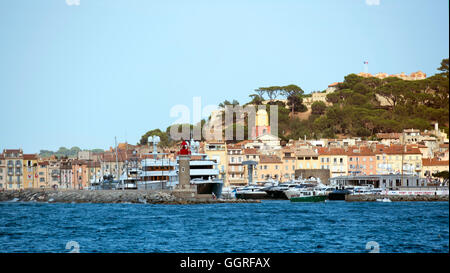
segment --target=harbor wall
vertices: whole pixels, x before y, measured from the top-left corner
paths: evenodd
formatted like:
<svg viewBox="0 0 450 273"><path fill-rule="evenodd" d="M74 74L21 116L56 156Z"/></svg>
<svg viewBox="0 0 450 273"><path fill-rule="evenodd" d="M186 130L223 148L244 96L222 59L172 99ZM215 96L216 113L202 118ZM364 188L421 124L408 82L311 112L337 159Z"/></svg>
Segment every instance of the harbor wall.
<svg viewBox="0 0 450 273"><path fill-rule="evenodd" d="M387 196L391 201L395 202L400 201L449 201L449 195L389 195ZM349 202L374 202L378 199L382 199L386 197L385 195L359 195L349 194L351 195L346 195L345 200Z"/></svg>
<svg viewBox="0 0 450 273"><path fill-rule="evenodd" d="M328 169L296 169L295 172L295 177L309 178L311 177L320 178L321 182L324 184L329 184L330 172L330 170Z"/></svg>
<svg viewBox="0 0 450 273"><path fill-rule="evenodd" d="M157 191L135 190L52 190L31 189L27 190L8 190L0 191L0 202L6 202L10 201L19 202L37 202L60 203L130 203L153 204L199 204L222 203L250 203L261 202L257 200L231 200L213 199L211 195L199 195L194 192L188 190L182 191Z"/></svg>

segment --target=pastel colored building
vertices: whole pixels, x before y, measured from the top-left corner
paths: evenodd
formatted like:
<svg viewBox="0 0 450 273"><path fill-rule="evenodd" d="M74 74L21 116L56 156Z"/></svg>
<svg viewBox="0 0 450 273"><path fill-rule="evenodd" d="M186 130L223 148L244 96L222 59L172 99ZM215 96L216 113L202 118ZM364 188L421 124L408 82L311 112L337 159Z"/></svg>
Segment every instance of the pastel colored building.
<svg viewBox="0 0 450 273"><path fill-rule="evenodd" d="M380 145L376 145L374 152L376 156L377 174L398 174L402 173L402 162L403 164L403 174L411 174L420 175L422 166L422 154L420 150L417 145L394 145L388 146Z"/></svg>
<svg viewBox="0 0 450 273"><path fill-rule="evenodd" d="M7 184L6 189L24 189L23 180L23 153L22 149L4 149L3 154L6 165L6 171L5 175L6 179L5 183Z"/></svg>
<svg viewBox="0 0 450 273"><path fill-rule="evenodd" d="M6 162L3 154L0 154L0 190L5 189L6 189L6 175L7 171L6 166Z"/></svg>
<svg viewBox="0 0 450 273"><path fill-rule="evenodd" d="M245 176L244 167L242 163L244 160L243 148L242 145L236 145L229 144L227 147L228 164L226 180L226 184L230 186L240 186L247 185L248 181L245 180Z"/></svg>
<svg viewBox="0 0 450 273"><path fill-rule="evenodd" d="M38 161L37 168L38 179L37 182L37 188L50 188L49 179L49 171L48 173L49 167L49 162L47 161Z"/></svg>
<svg viewBox="0 0 450 273"><path fill-rule="evenodd" d="M283 165L281 160L279 156L273 155L260 155L259 159L259 163L258 174L259 178L258 181L266 181L272 179L276 180L280 180L282 176L282 167Z"/></svg>
<svg viewBox="0 0 450 273"><path fill-rule="evenodd" d="M23 157L23 170L24 188L38 188L38 155L36 154L24 154Z"/></svg>
<svg viewBox="0 0 450 273"><path fill-rule="evenodd" d="M297 160L296 156L295 149L290 148L286 148L282 150L282 154L281 161L282 159L281 173L281 177L280 181L283 182L289 181L295 179L295 172L297 164Z"/></svg>
<svg viewBox="0 0 450 273"><path fill-rule="evenodd" d="M259 164L259 159L260 155L257 149L253 148L247 148L243 150L244 157L244 161L254 161L258 163L256 164ZM252 180L254 182L258 181L258 165L255 166L253 167ZM248 166L246 165L244 165L244 176L246 181L249 181L248 172Z"/></svg>
<svg viewBox="0 0 450 273"><path fill-rule="evenodd" d="M441 160L438 158L425 158L427 159L422 159L422 176L424 177L428 177L433 178L433 176L431 175L441 172L445 171L449 172L449 160Z"/></svg>
<svg viewBox="0 0 450 273"><path fill-rule="evenodd" d="M67 189L74 189L73 177L72 164L72 160L64 160L60 162L60 188Z"/></svg>
<svg viewBox="0 0 450 273"><path fill-rule="evenodd" d="M348 158L347 165L348 163L348 175L372 175L377 173L376 165L376 157L374 152L368 147L363 146L359 147L354 146L348 148L347 154Z"/></svg>
<svg viewBox="0 0 450 273"><path fill-rule="evenodd" d="M206 142L204 145L204 151L210 159L214 160L217 164L217 167L219 171L220 178L224 178L226 174L228 165L227 162L227 151L226 147L227 147L226 143L222 141L209 141L211 142Z"/></svg>
<svg viewBox="0 0 450 273"><path fill-rule="evenodd" d="M302 147L302 148L297 149L295 154L297 158L297 168L300 169L324 169L321 166L317 149L310 148L306 147Z"/></svg>
<svg viewBox="0 0 450 273"><path fill-rule="evenodd" d="M320 169L330 169L330 177L344 176L348 174L347 169L348 171L348 158L346 150L342 148L322 147L318 147L318 151L320 164Z"/></svg>
<svg viewBox="0 0 450 273"><path fill-rule="evenodd" d="M72 181L73 181L74 189L78 189L80 190L89 187L89 178L87 162L83 160L73 160L72 163L72 172L73 176Z"/></svg>

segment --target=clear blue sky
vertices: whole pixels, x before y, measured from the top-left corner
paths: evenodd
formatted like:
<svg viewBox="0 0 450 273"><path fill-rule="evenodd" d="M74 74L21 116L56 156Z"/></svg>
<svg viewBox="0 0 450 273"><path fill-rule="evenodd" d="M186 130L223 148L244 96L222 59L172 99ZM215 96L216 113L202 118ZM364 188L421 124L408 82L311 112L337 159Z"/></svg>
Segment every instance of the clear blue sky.
<svg viewBox="0 0 450 273"><path fill-rule="evenodd" d="M246 102L254 89L263 86L293 84L299 85L307 93L317 90L324 90L330 83L343 80L346 75L363 71L363 61L369 61L369 72L409 73L421 70L429 75L436 73L442 59L448 57L449 47L449 0L353 0L288 1L242 0L213 1L79 0L79 5L69 5L77 0L2 0L0 4L0 149L22 147L26 153L33 153L43 149L57 150L60 146L87 148L107 148L114 144L114 135L120 141L135 144L147 130L155 128L164 129L177 119L169 116L171 106L182 103L192 108L192 96L201 96L203 105L217 104L226 99Z"/></svg>

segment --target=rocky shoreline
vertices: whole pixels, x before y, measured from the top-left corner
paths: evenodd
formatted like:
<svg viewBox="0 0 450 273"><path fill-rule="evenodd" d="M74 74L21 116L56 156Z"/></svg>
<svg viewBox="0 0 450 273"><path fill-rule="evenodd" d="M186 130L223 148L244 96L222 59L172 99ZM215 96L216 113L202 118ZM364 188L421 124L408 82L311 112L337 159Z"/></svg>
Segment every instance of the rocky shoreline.
<svg viewBox="0 0 450 273"><path fill-rule="evenodd" d="M387 196L391 201L395 202L402 201L427 201L425 202L434 201L449 201L449 196L447 195L393 195L389 195ZM382 199L386 196L384 195L347 195L346 197L346 201L351 202L374 202L378 199Z"/></svg>
<svg viewBox="0 0 450 273"><path fill-rule="evenodd" d="M96 191L86 190L53 190L31 189L25 190L6 190L0 192L0 202L14 201L21 202L36 202L59 203L129 203L152 204L202 204L225 203L258 203L261 201L255 200L230 200L192 197L188 198L165 191L154 191L132 190L120 191L122 190L100 190Z"/></svg>

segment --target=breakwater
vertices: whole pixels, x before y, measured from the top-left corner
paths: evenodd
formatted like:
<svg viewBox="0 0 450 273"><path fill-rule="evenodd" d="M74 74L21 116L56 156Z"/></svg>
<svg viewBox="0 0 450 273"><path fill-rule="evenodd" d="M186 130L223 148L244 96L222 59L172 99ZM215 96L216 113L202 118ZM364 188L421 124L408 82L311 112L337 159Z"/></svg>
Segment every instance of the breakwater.
<svg viewBox="0 0 450 273"><path fill-rule="evenodd" d="M388 195L387 197L392 201L394 202L403 201L427 201L425 202L434 201L448 201L450 196L446 195ZM351 194L353 195L347 195L345 200L349 202L370 202L375 201L378 199L382 199L387 196L384 195L355 195Z"/></svg>
<svg viewBox="0 0 450 273"><path fill-rule="evenodd" d="M214 199L209 196L201 195L188 195L183 192L171 191L155 191L133 190L127 190L123 191L119 190L55 190L30 189L25 190L6 190L0 192L0 202L10 201L27 202L69 203L130 203L153 204L200 204L223 203L255 203L261 201L253 200L232 200Z"/></svg>

